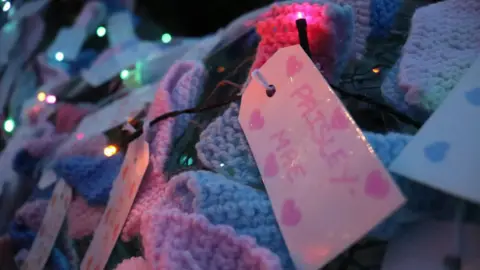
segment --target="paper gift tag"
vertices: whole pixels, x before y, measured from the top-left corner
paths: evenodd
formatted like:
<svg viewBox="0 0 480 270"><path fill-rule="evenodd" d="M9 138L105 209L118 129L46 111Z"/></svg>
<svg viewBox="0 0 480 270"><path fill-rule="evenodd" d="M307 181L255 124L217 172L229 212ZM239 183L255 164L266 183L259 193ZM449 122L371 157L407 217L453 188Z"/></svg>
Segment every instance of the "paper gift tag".
<svg viewBox="0 0 480 270"><path fill-rule="evenodd" d="M131 12L119 12L112 15L108 20L108 36L109 42L111 47L119 45L136 39L135 33L133 28L132 17Z"/></svg>
<svg viewBox="0 0 480 270"><path fill-rule="evenodd" d="M134 200L138 189L149 162L149 150L144 135L143 135L129 144L125 159L119 174L114 182L108 203L99 225L95 231L93 239L81 263L81 270L99 270L104 268L122 229Z"/></svg>
<svg viewBox="0 0 480 270"><path fill-rule="evenodd" d="M76 130L75 134L85 139L89 138L92 136L97 135L114 127L124 123L136 112L141 111L146 105L149 102L153 99L157 88L152 85L148 85L141 88L133 90L129 95L116 101L95 113L86 116L80 123Z"/></svg>
<svg viewBox="0 0 480 270"><path fill-rule="evenodd" d="M281 49L259 69L268 83L276 87L275 95L269 98L264 87L252 78L242 98L239 120L260 171L288 249L298 269L319 269L359 239L405 202L404 198L386 170L377 158L361 132L325 80L299 45Z"/></svg>
<svg viewBox="0 0 480 270"><path fill-rule="evenodd" d="M91 85L96 87L116 76L124 69L134 65L135 63L146 59L151 55L160 52L160 48L155 44L148 42L141 42L135 41L130 45L123 49L119 47L118 51L113 49L109 56L103 61L94 63L88 70L83 70L81 73L82 78Z"/></svg>
<svg viewBox="0 0 480 270"><path fill-rule="evenodd" d="M53 170L47 170L43 172L41 177L37 185L37 186L40 190L44 190L45 189L54 183L58 180L58 177Z"/></svg>
<svg viewBox="0 0 480 270"><path fill-rule="evenodd" d="M82 27L77 27L73 27L61 29L57 35L54 41L47 50L47 54L50 59L56 59L56 54L61 52L66 60L75 60L78 55L86 37L87 37L86 29Z"/></svg>
<svg viewBox="0 0 480 270"><path fill-rule="evenodd" d="M445 256L451 255L455 251L454 224L443 222L426 222L405 232L389 242L386 254L382 266L382 270L438 270L447 269L444 264ZM462 232L461 246L462 270L476 270L480 269L480 258L478 255L480 252L480 227L469 225L462 225Z"/></svg>
<svg viewBox="0 0 480 270"><path fill-rule="evenodd" d="M480 136L480 123L474 120L480 118L480 82L478 78L480 71L480 57L461 79L457 85L442 104L428 120L421 129L391 165L390 169L395 172L411 179L473 202L480 203L480 181L478 181L480 170L478 163L480 159L480 144L478 140Z"/></svg>
<svg viewBox="0 0 480 270"><path fill-rule="evenodd" d="M30 270L39 269L43 269L53 247L58 234L62 225L72 198L72 190L62 179L56 185L49 203L39 231L34 241L27 258L21 268L23 270L32 269Z"/></svg>

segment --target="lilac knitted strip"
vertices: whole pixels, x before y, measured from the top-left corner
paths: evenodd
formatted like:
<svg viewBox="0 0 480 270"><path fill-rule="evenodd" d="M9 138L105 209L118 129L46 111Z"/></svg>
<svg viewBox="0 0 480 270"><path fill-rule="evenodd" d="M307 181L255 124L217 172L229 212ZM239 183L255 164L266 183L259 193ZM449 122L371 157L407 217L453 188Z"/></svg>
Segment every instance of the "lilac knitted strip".
<svg viewBox="0 0 480 270"><path fill-rule="evenodd" d="M148 215L144 215L142 221L142 239L146 257L153 269L213 269L271 270L282 269L278 257L266 249L257 246L254 239L244 236L237 236L232 227L223 225L213 225L202 215L184 213L178 210L172 209L170 210L150 211Z"/></svg>

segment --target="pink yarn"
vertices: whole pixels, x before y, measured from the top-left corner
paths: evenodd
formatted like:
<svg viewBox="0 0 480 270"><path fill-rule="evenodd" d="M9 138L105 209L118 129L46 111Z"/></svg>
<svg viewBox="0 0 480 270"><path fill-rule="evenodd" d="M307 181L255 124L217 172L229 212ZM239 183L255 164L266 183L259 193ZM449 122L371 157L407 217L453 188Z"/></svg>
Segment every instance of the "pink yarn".
<svg viewBox="0 0 480 270"><path fill-rule="evenodd" d="M61 104L57 109L56 119L55 123L56 127L56 133L71 133L77 126L83 118L84 116L88 114L90 110L84 108L69 104Z"/></svg>
<svg viewBox="0 0 480 270"><path fill-rule="evenodd" d="M400 60L398 79L400 88L407 92L407 97L417 97L418 100L414 99L405 100L411 104L419 101L421 106L431 113L437 108L456 85L462 76L480 54L480 0L446 0L417 9L411 21L411 29L406 43L403 48L403 54Z"/></svg>
<svg viewBox="0 0 480 270"><path fill-rule="evenodd" d="M86 236L92 235L100 221L105 208L103 207L95 207L89 206L85 200L81 196L76 196L71 203L67 213L68 235L74 239L80 239ZM15 216L17 221L23 224L33 231L38 231L42 223L49 201L50 200L37 200L25 203L22 207L18 209Z"/></svg>
<svg viewBox="0 0 480 270"><path fill-rule="evenodd" d="M145 260L141 257L132 257L134 258L127 259L125 260L116 267L115 270L147 270L152 269Z"/></svg>
<svg viewBox="0 0 480 270"><path fill-rule="evenodd" d="M260 35L261 39L257 49L257 55L251 69L260 68L278 49L294 45L299 44L298 31L295 23L299 13L303 16L309 15L307 19L308 24L307 33L309 38L312 55L314 59L321 55L333 55L332 41L332 32L325 23L326 18L322 15L325 8L323 5L306 3L301 4L294 3L289 5L281 5L275 4L266 13L262 15L260 20L256 26L257 33Z"/></svg>
<svg viewBox="0 0 480 270"><path fill-rule="evenodd" d="M88 205L86 201L80 196L76 196L74 200L72 201L67 214L68 230L68 234L71 238L76 239L80 239L86 236L92 235L97 227L100 221L104 211L106 207L93 207Z"/></svg>
<svg viewBox="0 0 480 270"><path fill-rule="evenodd" d="M313 3L305 3L275 4L262 16L256 26L257 32L260 36L261 40L258 46L255 60L252 66L252 69L260 68L278 49L294 45L299 44L298 31L296 27L296 20L300 17L306 19L308 25L307 30L312 58L317 66L321 66L322 74L330 81L338 77L352 50L353 11L348 7L342 7L330 2L311 1Z"/></svg>
<svg viewBox="0 0 480 270"><path fill-rule="evenodd" d="M21 206L17 211L15 215L15 219L20 223L23 224L33 231L38 231L42 223L49 201L47 200L36 200L34 201L28 202Z"/></svg>
<svg viewBox="0 0 480 270"><path fill-rule="evenodd" d="M267 249L257 246L253 238L246 236L238 236L232 227L224 225L212 225L203 215L183 213L175 209L167 210L152 209L148 214L142 217L141 231L145 257L152 269L164 269L168 270L185 269L219 269L268 270L281 269L279 258Z"/></svg>

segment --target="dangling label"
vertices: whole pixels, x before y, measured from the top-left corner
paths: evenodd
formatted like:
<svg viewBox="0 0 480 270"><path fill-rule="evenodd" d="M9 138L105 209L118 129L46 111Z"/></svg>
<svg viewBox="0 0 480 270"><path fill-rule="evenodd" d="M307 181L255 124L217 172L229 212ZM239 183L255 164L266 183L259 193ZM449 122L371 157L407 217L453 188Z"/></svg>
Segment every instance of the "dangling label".
<svg viewBox="0 0 480 270"><path fill-rule="evenodd" d="M361 132L318 70L299 45L281 49L259 69L266 81L277 89L272 97L267 97L265 87L255 80L251 80L242 98L239 120L250 146L261 174L273 207L276 218L297 269L319 269L358 240L405 202L404 198L386 170L377 158Z"/></svg>
<svg viewBox="0 0 480 270"><path fill-rule="evenodd" d="M130 143L122 166L119 174L114 182L108 203L99 225L95 231L93 238L81 264L81 270L96 270L104 269L110 255L124 225L149 162L149 150L143 134L142 136Z"/></svg>
<svg viewBox="0 0 480 270"><path fill-rule="evenodd" d="M64 220L72 198L72 190L62 179L56 185L49 203L39 231L34 241L27 258L20 269L24 270L43 269L48 259Z"/></svg>
<svg viewBox="0 0 480 270"><path fill-rule="evenodd" d="M478 162L480 158L480 144L478 140L480 136L480 125L477 120L480 116L480 82L478 78L480 70L480 58L478 58L441 105L422 127L420 130L392 164L390 168L394 172L426 185L436 188L445 192L476 203L480 203L480 184L478 180L480 173Z"/></svg>

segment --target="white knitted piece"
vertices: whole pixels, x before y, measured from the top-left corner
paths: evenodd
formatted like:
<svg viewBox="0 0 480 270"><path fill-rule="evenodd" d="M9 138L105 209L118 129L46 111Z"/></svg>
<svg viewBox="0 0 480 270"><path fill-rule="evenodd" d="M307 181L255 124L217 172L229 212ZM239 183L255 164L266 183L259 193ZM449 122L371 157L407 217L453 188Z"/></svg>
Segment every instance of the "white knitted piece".
<svg viewBox="0 0 480 270"><path fill-rule="evenodd" d="M480 54L480 0L447 0L418 9L412 19L412 25L408 39L403 49L403 55L400 61L398 79L400 88L407 92L407 96L418 97L418 100L405 100L411 104L418 103L428 111L434 111L458 82L463 74L467 70Z"/></svg>

